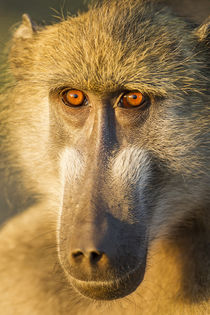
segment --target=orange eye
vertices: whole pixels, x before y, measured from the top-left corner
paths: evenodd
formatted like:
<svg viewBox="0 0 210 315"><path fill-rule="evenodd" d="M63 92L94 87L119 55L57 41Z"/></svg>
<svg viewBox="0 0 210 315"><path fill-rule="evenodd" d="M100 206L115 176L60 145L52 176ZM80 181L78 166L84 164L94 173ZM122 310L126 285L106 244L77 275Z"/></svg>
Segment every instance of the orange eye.
<svg viewBox="0 0 210 315"><path fill-rule="evenodd" d="M65 105L73 107L78 107L83 105L86 99L86 98L83 92L78 90L64 90L61 95L62 95L62 100Z"/></svg>
<svg viewBox="0 0 210 315"><path fill-rule="evenodd" d="M139 92L135 92L135 91L133 92L129 92L123 95L120 101L120 105L125 108L137 107L141 105L145 102L145 98L143 94Z"/></svg>

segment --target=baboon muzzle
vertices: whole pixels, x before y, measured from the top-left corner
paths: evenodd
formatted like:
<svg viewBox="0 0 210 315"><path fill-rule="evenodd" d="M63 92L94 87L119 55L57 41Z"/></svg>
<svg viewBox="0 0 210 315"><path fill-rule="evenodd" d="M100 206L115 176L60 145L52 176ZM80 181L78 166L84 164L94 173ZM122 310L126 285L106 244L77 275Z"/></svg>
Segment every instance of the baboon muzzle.
<svg viewBox="0 0 210 315"><path fill-rule="evenodd" d="M94 224L82 224L82 234L81 231L81 227L73 228L69 242L69 247L68 260L69 268L68 268L72 284L78 291L84 295L94 299L107 300L115 299L123 297L134 291L143 279L145 266L145 259L140 260L137 254L124 243L120 239L120 230L125 228L119 224L118 231L116 229L116 221L112 225L111 221L115 220L109 216L109 223L103 224L97 223L95 227Z"/></svg>
<svg viewBox="0 0 210 315"><path fill-rule="evenodd" d="M62 233L61 237L64 241L60 242L60 253L62 265L67 273L69 279L74 288L87 297L98 300L110 300L124 297L134 291L144 278L146 256L145 235L141 226L137 223L132 223L121 220L107 204L107 202L101 199L101 194L92 194L90 199L87 194L81 193L78 200L65 199L65 193L64 197L63 214L61 220L61 227ZM68 222L68 215L70 215L72 224L70 226L65 222Z"/></svg>

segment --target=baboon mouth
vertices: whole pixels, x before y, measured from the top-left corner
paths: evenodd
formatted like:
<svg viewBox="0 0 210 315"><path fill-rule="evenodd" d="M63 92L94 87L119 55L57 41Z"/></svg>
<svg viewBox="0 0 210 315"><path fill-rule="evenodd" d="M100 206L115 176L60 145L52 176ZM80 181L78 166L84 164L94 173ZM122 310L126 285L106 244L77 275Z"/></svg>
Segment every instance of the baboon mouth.
<svg viewBox="0 0 210 315"><path fill-rule="evenodd" d="M81 294L89 298L96 300L112 300L122 298L132 293L139 285L142 281L144 277L145 269L145 264L141 264L141 265L126 274L120 278L110 281L84 281L71 277L71 282L74 288Z"/></svg>

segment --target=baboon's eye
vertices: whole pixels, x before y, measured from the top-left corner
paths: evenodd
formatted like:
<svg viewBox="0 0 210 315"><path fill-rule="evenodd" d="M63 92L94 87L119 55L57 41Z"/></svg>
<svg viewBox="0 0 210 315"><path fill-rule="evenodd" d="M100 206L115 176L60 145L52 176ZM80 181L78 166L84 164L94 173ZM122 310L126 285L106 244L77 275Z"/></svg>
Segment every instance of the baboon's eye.
<svg viewBox="0 0 210 315"><path fill-rule="evenodd" d="M85 104L86 98L83 92L79 90L73 90L69 89L71 90L65 90L61 92L62 100L65 105L73 107L77 107L81 106Z"/></svg>
<svg viewBox="0 0 210 315"><path fill-rule="evenodd" d="M126 93L121 97L119 104L120 107L129 108L138 107L144 104L145 102L145 98L143 94L137 91L134 91Z"/></svg>

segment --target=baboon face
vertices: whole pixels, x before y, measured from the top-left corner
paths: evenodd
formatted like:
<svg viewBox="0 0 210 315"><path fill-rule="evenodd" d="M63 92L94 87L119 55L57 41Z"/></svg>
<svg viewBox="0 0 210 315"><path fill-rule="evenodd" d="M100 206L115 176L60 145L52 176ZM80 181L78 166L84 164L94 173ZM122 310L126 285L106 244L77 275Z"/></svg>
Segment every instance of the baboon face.
<svg viewBox="0 0 210 315"><path fill-rule="evenodd" d="M33 94L33 99L29 109L25 104L25 113L34 126L38 144L43 138L44 148L39 147L40 157L48 156L48 167L55 171L57 176L54 180L60 196L61 206L58 222L58 250L61 264L73 286L83 294L94 299L114 299L122 297L134 291L143 279L148 249L151 240L166 232L184 216L200 205L203 196L199 192L204 182L196 168L201 165L198 148L201 144L200 133L203 125L207 126L206 114L200 115L201 109L204 113L205 93L201 95L200 90L204 91L207 83L203 76L202 63L203 57L195 53L197 42L195 33L184 22L173 16L165 9L160 9L149 2L124 1L119 9L117 1L113 1L111 6L106 4L93 8L88 12L80 16L43 29L32 30L26 17L21 27L17 30L11 54L11 63L17 78L17 88L30 87L30 92L23 101L28 105ZM42 160L38 160L36 168L41 168Z"/></svg>

